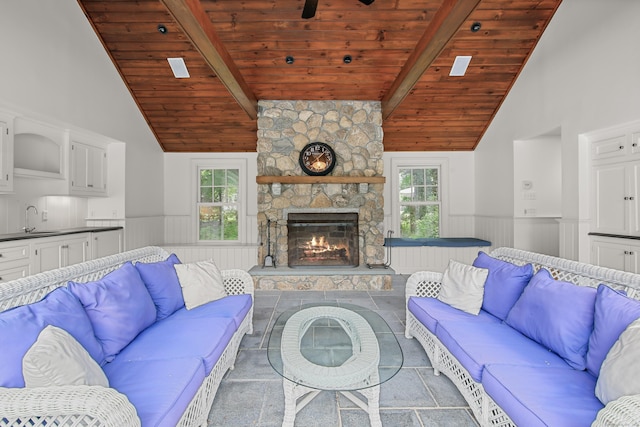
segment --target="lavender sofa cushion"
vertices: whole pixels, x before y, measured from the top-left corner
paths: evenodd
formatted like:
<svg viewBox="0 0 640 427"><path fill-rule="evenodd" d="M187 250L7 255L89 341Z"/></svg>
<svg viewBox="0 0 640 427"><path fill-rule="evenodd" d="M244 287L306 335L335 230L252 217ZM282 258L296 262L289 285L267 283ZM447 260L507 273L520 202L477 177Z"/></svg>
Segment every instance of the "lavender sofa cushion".
<svg viewBox="0 0 640 427"><path fill-rule="evenodd" d="M189 319L207 318L211 319L218 318L228 318L233 320L237 330L252 306L252 297L248 294L242 294L240 295L230 295L218 300L213 301L188 310L184 307L178 310L172 315L172 319L180 319L184 318Z"/></svg>
<svg viewBox="0 0 640 427"><path fill-rule="evenodd" d="M579 427L590 426L595 419L597 412L604 407L594 394L596 380L589 372L571 369L545 368L511 365L488 365L485 369L482 383L487 394L499 405L517 426L545 426Z"/></svg>
<svg viewBox="0 0 640 427"><path fill-rule="evenodd" d="M117 359L146 361L147 360L183 358L197 357L202 359L205 367L205 376L209 374L217 362L236 330L234 320L225 318L203 319L191 318L175 319L171 316L154 324L145 330L120 353Z"/></svg>
<svg viewBox="0 0 640 427"><path fill-rule="evenodd" d="M517 266L511 263L494 258L481 251L473 262L473 266L490 270L485 285L482 309L492 314L502 320L504 320L515 303L521 295L525 287L529 282L533 275L533 267L530 263L522 266Z"/></svg>
<svg viewBox="0 0 640 427"><path fill-rule="evenodd" d="M175 254L171 254L166 260L158 262L148 263L136 263L135 266L139 273L156 307L157 313L156 320L161 320L167 317L185 305L180 284L173 264L178 264L181 262Z"/></svg>
<svg viewBox="0 0 640 427"><path fill-rule="evenodd" d="M596 289L584 286L580 286L566 282L554 280L546 269L541 269L534 276L524 290L522 295L515 304L505 320L507 324L560 355L575 369L585 369L587 364L585 359L589 338L593 329Z"/></svg>
<svg viewBox="0 0 640 427"><path fill-rule="evenodd" d="M500 323L499 319L485 311L481 310L477 316L452 307L435 298L423 297L412 297L409 298L408 309L428 330L435 334L437 323L443 320L472 320L483 322Z"/></svg>
<svg viewBox="0 0 640 427"><path fill-rule="evenodd" d="M101 346L94 335L91 324L79 300L65 288L58 288L50 293L41 301L28 305L19 307L0 313L0 383L0 387L24 387L24 379L22 373L22 359L31 346L35 343L40 333L46 326L51 325L64 329L82 345L96 362L101 363L104 358Z"/></svg>
<svg viewBox="0 0 640 427"><path fill-rule="evenodd" d="M589 340L588 349L586 357L586 366L588 371L593 375L597 377L599 375L601 366L613 344L617 341L623 331L634 321L640 317L640 301L632 299L612 289L605 285L601 284L598 288L595 302L594 323L594 328Z"/></svg>
<svg viewBox="0 0 640 427"><path fill-rule="evenodd" d="M143 426L168 427L176 426L182 415L195 395L205 378L204 366L200 358L181 358L161 360L127 361L119 357L104 367L110 386L126 396L135 408Z"/></svg>
<svg viewBox="0 0 640 427"><path fill-rule="evenodd" d="M154 322L156 318L156 308L137 270L130 261L97 281L84 283L69 282L68 286L71 292L78 297L87 313L93 327L95 334L102 346L106 361L110 361L143 330Z"/></svg>
<svg viewBox="0 0 640 427"><path fill-rule="evenodd" d="M566 362L556 354L552 352L503 323L490 323L471 321L440 321L437 326L436 335L445 346L467 371L476 382L482 382L484 367L489 364L505 363L529 366L547 367L552 366L566 369L570 369Z"/></svg>

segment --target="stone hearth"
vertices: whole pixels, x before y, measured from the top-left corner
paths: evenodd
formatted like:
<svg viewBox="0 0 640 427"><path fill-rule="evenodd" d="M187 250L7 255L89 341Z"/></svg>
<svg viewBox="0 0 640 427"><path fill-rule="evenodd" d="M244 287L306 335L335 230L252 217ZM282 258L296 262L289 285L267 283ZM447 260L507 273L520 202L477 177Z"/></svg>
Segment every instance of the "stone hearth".
<svg viewBox="0 0 640 427"><path fill-rule="evenodd" d="M258 184L258 218L260 241L264 243L259 252L258 267L252 270L257 288L268 289L389 289L391 282L392 270L379 271L367 269L366 264L383 264L385 259L383 222L384 216L383 183L361 185L357 182L345 183L323 183L321 178L316 184L282 183L279 190L274 190L272 184ZM299 164L299 154L305 145L312 142L328 143L336 152L337 164L330 175L334 177L383 177L383 139L381 106L379 101L260 101L258 115L257 176L305 176ZM306 272L296 268L293 273L287 264L287 213L302 212L329 212L354 211L358 213L359 244L358 271L346 269L328 270L309 268ZM271 221L271 252L276 267L261 267L267 252L267 220ZM362 269L368 270L369 274L363 274Z"/></svg>

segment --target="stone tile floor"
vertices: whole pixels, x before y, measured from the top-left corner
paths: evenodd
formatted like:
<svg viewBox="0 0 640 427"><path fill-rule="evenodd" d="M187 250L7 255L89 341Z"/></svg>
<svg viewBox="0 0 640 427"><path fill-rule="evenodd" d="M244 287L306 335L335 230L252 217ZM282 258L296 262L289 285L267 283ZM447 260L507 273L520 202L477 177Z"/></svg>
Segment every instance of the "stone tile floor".
<svg viewBox="0 0 640 427"><path fill-rule="evenodd" d="M395 427L424 427L429 426L474 427L478 425L465 401L452 383L444 375L434 376L430 362L421 346L415 339L409 340L404 337L404 324L405 312L404 289L407 276L395 275L392 291L256 291L254 313L254 334L245 336L242 342L234 370L227 373L218 390L208 421L208 427L281 426L284 413L284 394L282 388L282 379L269 364L266 350L271 326L280 313L287 309L311 302L336 301L360 305L374 310L384 318L395 333L404 353L404 365L398 374L380 387L380 412L383 425ZM296 415L295 427L352 427L369 426L368 415L339 393L324 391Z"/></svg>

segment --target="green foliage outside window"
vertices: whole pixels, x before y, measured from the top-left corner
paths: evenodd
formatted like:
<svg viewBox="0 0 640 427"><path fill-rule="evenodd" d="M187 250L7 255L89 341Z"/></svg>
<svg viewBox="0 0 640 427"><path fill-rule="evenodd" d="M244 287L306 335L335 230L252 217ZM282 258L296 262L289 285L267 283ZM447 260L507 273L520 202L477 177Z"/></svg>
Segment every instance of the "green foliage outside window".
<svg viewBox="0 0 640 427"><path fill-rule="evenodd" d="M402 237L413 238L428 238L439 237L440 221L439 171L437 168L408 168L399 170L399 178L400 186L399 190L400 212L400 232Z"/></svg>
<svg viewBox="0 0 640 427"><path fill-rule="evenodd" d="M239 170L235 169L201 169L200 173L198 210L199 216L199 240L238 240L238 200Z"/></svg>

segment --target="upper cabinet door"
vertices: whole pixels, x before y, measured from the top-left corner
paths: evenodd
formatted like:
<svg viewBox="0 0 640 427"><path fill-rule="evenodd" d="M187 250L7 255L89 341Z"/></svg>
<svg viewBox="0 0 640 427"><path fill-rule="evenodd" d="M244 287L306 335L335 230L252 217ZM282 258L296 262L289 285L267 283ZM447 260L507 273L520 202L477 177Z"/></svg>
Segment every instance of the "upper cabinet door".
<svg viewBox="0 0 640 427"><path fill-rule="evenodd" d="M70 189L72 194L96 196L107 196L107 170L106 166L107 158L107 154L106 149L99 147L78 142L72 141L71 145L70 156L71 171L70 178Z"/></svg>
<svg viewBox="0 0 640 427"><path fill-rule="evenodd" d="M66 130L23 117L17 117L15 121L14 136L14 173L19 176L34 178L65 179L65 146L68 139L68 134Z"/></svg>
<svg viewBox="0 0 640 427"><path fill-rule="evenodd" d="M593 176L594 196L592 201L594 225L594 232L624 235L629 235L628 210L627 192L628 184L627 165L623 163L595 167Z"/></svg>
<svg viewBox="0 0 640 427"><path fill-rule="evenodd" d="M11 130L8 121L3 121L1 116L0 119L0 193L7 193L13 191L13 142Z"/></svg>

